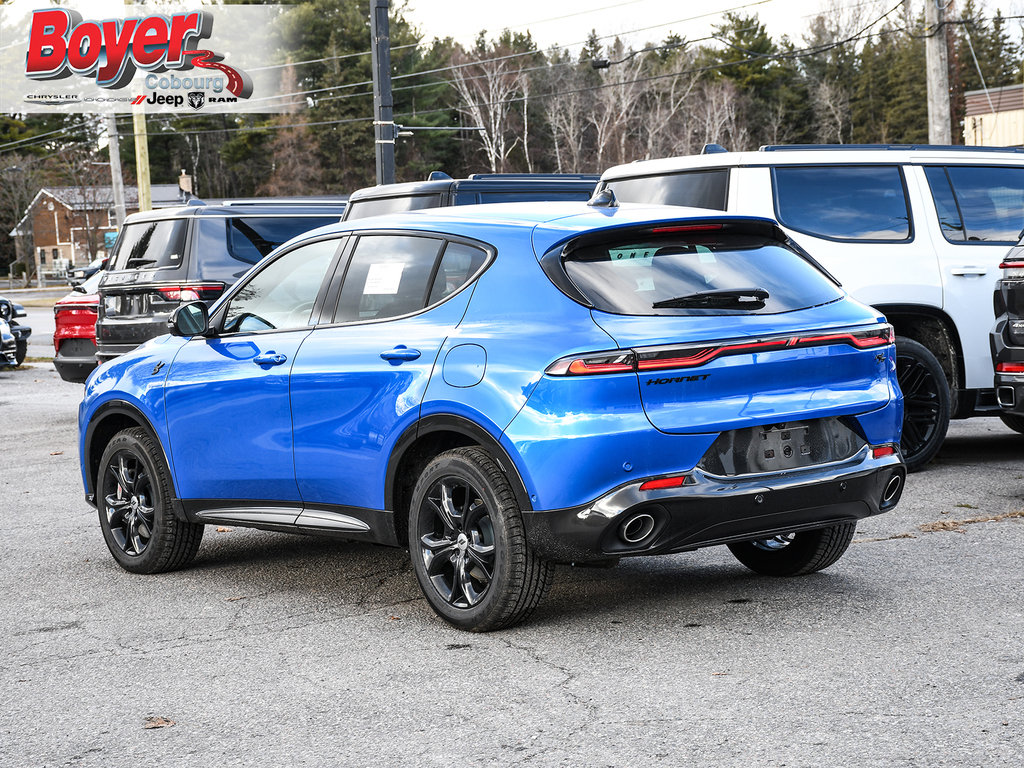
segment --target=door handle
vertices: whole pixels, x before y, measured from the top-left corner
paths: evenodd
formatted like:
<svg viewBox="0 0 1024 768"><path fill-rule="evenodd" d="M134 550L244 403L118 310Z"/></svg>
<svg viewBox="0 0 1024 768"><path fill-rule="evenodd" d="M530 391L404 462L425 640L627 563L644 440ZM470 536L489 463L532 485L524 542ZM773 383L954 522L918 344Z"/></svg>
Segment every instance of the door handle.
<svg viewBox="0 0 1024 768"><path fill-rule="evenodd" d="M421 355L420 350L408 348L404 345L398 345L393 349L380 354L381 359L387 360L392 365L398 366L405 361L410 361L418 359Z"/></svg>
<svg viewBox="0 0 1024 768"><path fill-rule="evenodd" d="M969 266L964 267L953 268L950 273L955 276L984 276L988 271L983 267Z"/></svg>
<svg viewBox="0 0 1024 768"><path fill-rule="evenodd" d="M268 352L260 354L253 358L253 362L258 365L271 366L282 365L288 358L283 354L277 353L273 351L268 351Z"/></svg>

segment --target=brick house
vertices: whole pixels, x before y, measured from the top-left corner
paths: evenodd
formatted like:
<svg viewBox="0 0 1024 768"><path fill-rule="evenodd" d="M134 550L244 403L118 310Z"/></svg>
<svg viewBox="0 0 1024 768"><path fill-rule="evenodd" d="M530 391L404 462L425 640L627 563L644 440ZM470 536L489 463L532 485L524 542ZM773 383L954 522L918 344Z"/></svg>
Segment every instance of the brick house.
<svg viewBox="0 0 1024 768"><path fill-rule="evenodd" d="M113 192L111 186L82 186L78 187L47 187L40 189L11 233L13 237L30 237L36 275L61 276L73 266L82 265L105 253L104 234L116 232ZM188 196L175 184L152 185L152 203L154 208L184 205ZM138 192L136 187L125 187L126 213L138 211Z"/></svg>

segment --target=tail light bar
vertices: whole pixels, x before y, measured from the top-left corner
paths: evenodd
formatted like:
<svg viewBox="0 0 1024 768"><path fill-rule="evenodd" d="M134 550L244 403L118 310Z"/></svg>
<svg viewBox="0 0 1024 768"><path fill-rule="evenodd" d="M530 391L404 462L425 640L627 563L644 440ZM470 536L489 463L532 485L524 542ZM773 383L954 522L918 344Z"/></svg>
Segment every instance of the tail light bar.
<svg viewBox="0 0 1024 768"><path fill-rule="evenodd" d="M751 341L717 343L697 345L680 345L611 351L563 358L551 364L546 370L547 375L557 376L639 372L657 370L699 367L719 357L806 347L844 344L860 349L870 349L894 344L895 336L893 326L886 324L862 330L846 330L810 335L796 335Z"/></svg>
<svg viewBox="0 0 1024 768"><path fill-rule="evenodd" d="M154 289L167 301L186 302L201 300L206 301L211 301L219 297L226 287L221 283L212 283L210 284L199 284L158 287Z"/></svg>
<svg viewBox="0 0 1024 768"><path fill-rule="evenodd" d="M1024 373L1024 363L1020 362L1015 363L1013 362L999 362L996 367L996 373Z"/></svg>

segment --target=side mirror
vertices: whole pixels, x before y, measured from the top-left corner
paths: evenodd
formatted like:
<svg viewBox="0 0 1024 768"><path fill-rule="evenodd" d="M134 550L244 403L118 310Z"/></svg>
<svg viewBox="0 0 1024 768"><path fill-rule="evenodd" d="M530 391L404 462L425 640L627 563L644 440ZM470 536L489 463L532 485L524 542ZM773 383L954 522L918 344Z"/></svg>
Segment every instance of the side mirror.
<svg viewBox="0 0 1024 768"><path fill-rule="evenodd" d="M169 331L174 336L188 337L207 334L209 330L209 319L208 308L204 302L197 301L180 306L172 313L167 322Z"/></svg>

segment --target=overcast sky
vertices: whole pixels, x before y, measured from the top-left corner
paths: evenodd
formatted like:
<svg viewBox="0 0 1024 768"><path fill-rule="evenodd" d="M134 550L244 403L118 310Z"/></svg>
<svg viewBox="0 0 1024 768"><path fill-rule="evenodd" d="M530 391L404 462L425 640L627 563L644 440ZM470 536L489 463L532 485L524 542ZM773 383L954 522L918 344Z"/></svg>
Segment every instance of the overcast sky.
<svg viewBox="0 0 1024 768"><path fill-rule="evenodd" d="M861 14L866 25L894 7L899 0L701 0L697 2L674 2L662 0L515 0L511 3L486 0L460 4L452 0L409 0L405 17L418 26L427 38L452 36L458 42L471 43L481 29L486 29L490 39L506 28L519 32L530 31L539 47L561 46L578 47L593 28L599 36L620 35L626 43L637 47L649 42L660 42L672 31L691 40L707 35L729 9L748 15L756 13L776 40L787 34L796 42L800 41L810 19L825 7L834 7L844 14ZM976 4L990 10L1001 9L1004 16L1024 13L1024 0L976 0ZM963 7L963 0L953 0L952 17L958 17L957 7ZM1020 21L1009 22L1015 34L1020 35ZM915 10L922 7L923 0L911 0ZM401 0L391 0L396 6Z"/></svg>

